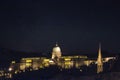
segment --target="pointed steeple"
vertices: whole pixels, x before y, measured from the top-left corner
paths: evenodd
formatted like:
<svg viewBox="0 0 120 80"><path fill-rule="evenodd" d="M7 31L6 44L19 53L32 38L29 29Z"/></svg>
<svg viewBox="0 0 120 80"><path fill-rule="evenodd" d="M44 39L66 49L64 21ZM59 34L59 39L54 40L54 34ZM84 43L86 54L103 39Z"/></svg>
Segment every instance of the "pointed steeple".
<svg viewBox="0 0 120 80"><path fill-rule="evenodd" d="M101 50L101 43L99 43L99 47L98 54L98 58L101 62L102 57Z"/></svg>
<svg viewBox="0 0 120 80"><path fill-rule="evenodd" d="M99 73L103 71L103 64L102 59L101 48L101 44L99 42L99 48L98 52L97 65L97 73Z"/></svg>

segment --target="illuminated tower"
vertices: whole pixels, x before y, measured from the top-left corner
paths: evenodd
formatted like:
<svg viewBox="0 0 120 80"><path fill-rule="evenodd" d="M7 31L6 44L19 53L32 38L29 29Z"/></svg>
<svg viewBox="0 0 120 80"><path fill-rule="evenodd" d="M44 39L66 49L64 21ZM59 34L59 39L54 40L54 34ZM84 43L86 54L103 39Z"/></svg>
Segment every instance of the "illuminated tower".
<svg viewBox="0 0 120 80"><path fill-rule="evenodd" d="M52 51L52 59L56 60L60 60L59 59L61 56L61 50L57 43L56 44Z"/></svg>
<svg viewBox="0 0 120 80"><path fill-rule="evenodd" d="M103 71L103 65L101 52L101 44L99 44L98 56L97 61L97 73L99 73Z"/></svg>

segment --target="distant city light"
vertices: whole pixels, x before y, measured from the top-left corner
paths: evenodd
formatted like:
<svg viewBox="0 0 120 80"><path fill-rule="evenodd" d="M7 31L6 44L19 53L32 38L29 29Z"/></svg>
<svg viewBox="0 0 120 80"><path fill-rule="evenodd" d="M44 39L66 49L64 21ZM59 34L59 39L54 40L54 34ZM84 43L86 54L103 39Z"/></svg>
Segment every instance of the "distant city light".
<svg viewBox="0 0 120 80"><path fill-rule="evenodd" d="M9 70L10 71L14 70L10 67Z"/></svg>

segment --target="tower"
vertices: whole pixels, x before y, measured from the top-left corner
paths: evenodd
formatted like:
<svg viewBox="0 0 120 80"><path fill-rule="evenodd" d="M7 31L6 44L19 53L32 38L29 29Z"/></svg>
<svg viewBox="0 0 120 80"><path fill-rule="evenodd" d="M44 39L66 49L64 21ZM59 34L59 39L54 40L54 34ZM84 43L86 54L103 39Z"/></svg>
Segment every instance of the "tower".
<svg viewBox="0 0 120 80"><path fill-rule="evenodd" d="M99 44L98 56L97 61L97 73L99 73L103 71L103 64L102 59L101 48L101 44Z"/></svg>
<svg viewBox="0 0 120 80"><path fill-rule="evenodd" d="M60 60L59 59L61 56L61 50L57 43L56 44L54 48L53 46L52 55L52 59L56 60Z"/></svg>

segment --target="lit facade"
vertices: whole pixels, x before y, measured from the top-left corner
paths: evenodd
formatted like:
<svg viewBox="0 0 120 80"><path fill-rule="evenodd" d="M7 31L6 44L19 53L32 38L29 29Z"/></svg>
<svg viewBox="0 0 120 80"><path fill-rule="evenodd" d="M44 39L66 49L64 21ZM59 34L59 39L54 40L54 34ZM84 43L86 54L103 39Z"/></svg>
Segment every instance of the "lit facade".
<svg viewBox="0 0 120 80"><path fill-rule="evenodd" d="M34 57L30 58L22 58L20 64L20 70L25 70L27 68L33 68L31 69L36 70L40 68L48 67L49 65L49 63L50 59L48 59L45 57Z"/></svg>
<svg viewBox="0 0 120 80"><path fill-rule="evenodd" d="M10 67L9 66L10 72L11 72L15 74L16 74L22 71L25 72L27 70L31 71L34 70L38 70L43 69L47 67L47 68L53 65L55 65L59 67L61 69L69 69L74 68L79 69L83 66L90 67L88 66L95 64L93 65L97 65L96 70L97 68L97 73L99 73L103 71L103 64L107 62L112 59L115 59L115 57L112 57L102 58L101 49L100 45L99 48L97 61L96 59L91 59L86 56L81 55L67 56L62 56L62 53L60 47L56 44L57 45L53 48L52 53L52 54L51 58L43 57L36 57L22 58L19 63L17 63L14 61L12 61ZM80 71L82 71L81 69Z"/></svg>

